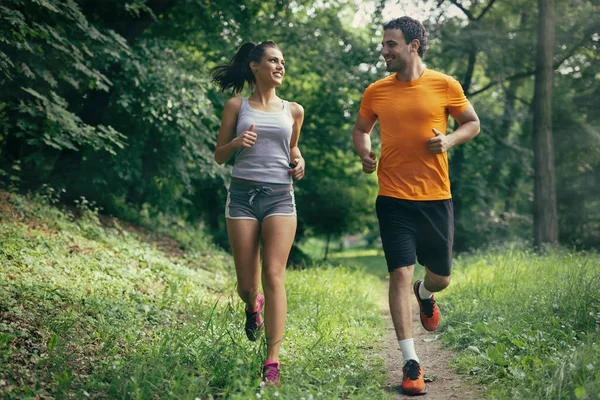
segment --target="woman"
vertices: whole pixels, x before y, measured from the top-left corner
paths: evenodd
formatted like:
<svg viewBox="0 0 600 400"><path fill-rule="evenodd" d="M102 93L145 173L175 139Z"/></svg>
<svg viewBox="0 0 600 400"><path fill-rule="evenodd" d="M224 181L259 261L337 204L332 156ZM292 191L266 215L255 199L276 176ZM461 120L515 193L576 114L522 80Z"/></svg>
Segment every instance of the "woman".
<svg viewBox="0 0 600 400"><path fill-rule="evenodd" d="M264 384L279 386L280 365L279 352L284 331L287 309L287 301L284 284L284 278L287 261L295 235L297 223L292 177L298 180L304 177L305 162L298 147L298 141L305 112L300 104L284 101L276 95L276 88L281 85L285 71L283 55L274 42L263 42L257 45L253 43L244 43L229 64L214 68L211 73L214 82L224 90L231 88L234 94L241 92L246 82L254 90L249 98L233 97L225 104L214 157L218 164L223 164L235 155L235 159L226 207L227 229L236 268L239 295L246 304L246 316L245 331L249 340L256 341L262 326L261 311L264 304L264 319L267 347L267 355L263 371ZM259 271L265 296L258 293ZM260 245L261 241L263 250L262 259L262 272L260 266Z"/></svg>

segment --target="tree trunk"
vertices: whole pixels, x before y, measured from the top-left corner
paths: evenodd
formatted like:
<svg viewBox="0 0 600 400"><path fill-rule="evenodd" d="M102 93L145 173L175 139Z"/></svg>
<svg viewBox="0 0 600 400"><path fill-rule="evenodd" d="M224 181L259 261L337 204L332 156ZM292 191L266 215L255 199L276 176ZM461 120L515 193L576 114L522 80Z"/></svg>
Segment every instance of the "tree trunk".
<svg viewBox="0 0 600 400"><path fill-rule="evenodd" d="M554 0L538 0L539 19L538 28L538 39L533 110L533 141L535 180L534 187L534 210L533 214L534 232L534 245L538 249L545 245L553 245L558 243L558 230L554 163L552 129L552 92L555 19L554 10Z"/></svg>
<svg viewBox="0 0 600 400"><path fill-rule="evenodd" d="M449 163L451 182L451 189L454 213L455 229L454 243L453 247L456 252L464 251L468 249L468 244L466 230L462 216L464 207L461 196L462 176L462 172L464 168L465 161L464 146L458 146L453 149L452 155L449 159ZM467 70L461 84L466 95L470 90L474 69L476 63L477 49L473 45L469 50ZM453 130L457 129L459 125L455 120Z"/></svg>
<svg viewBox="0 0 600 400"><path fill-rule="evenodd" d="M327 261L329 250L330 242L332 233L328 233L327 236L325 252L324 256L323 261Z"/></svg>

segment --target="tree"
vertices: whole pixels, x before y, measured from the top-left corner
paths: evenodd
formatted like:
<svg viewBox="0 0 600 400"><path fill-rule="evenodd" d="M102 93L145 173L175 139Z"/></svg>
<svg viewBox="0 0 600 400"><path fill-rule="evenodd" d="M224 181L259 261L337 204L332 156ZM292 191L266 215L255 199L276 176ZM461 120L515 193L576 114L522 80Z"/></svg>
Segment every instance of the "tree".
<svg viewBox="0 0 600 400"><path fill-rule="evenodd" d="M430 66L460 79L481 120L482 134L475 140L451 150L450 163L457 218L455 244L457 250L479 247L486 244L506 240L533 240L534 157L532 141L533 123L533 100L535 80L538 19L526 0L477 0L471 1L451 0L442 2L429 19L430 45L426 61ZM599 153L595 107L598 90L598 46L600 42L600 19L587 17L600 12L598 2L580 1L556 1L554 80L552 107L552 132L555 151L557 202L560 242L588 248L597 247L599 242L600 202L596 201L599 186L591 176L597 173ZM449 7L457 7L464 14L457 17L448 17Z"/></svg>
<svg viewBox="0 0 600 400"><path fill-rule="evenodd" d="M546 244L552 245L558 243L558 230L554 163L552 129L552 96L555 17L554 12L554 0L538 0L539 15L538 20L538 41L536 63L533 122L533 139L535 179L534 188L534 243L537 249Z"/></svg>

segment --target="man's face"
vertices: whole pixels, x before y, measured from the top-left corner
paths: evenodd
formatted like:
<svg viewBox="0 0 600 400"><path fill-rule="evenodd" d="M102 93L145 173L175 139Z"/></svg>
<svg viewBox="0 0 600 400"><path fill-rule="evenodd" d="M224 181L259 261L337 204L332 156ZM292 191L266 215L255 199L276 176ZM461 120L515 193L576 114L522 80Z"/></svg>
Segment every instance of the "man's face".
<svg viewBox="0 0 600 400"><path fill-rule="evenodd" d="M404 72L410 59L410 44L406 44L402 31L398 29L390 29L384 31L381 54L386 63L386 68L388 72Z"/></svg>

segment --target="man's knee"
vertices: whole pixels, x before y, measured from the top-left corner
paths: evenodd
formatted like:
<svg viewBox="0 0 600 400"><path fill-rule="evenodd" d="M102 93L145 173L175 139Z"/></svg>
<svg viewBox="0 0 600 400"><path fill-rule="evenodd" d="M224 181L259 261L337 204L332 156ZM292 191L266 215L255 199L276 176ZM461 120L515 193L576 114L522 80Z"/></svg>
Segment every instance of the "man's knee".
<svg viewBox="0 0 600 400"><path fill-rule="evenodd" d="M394 286L402 286L411 285L412 280L414 271L414 266L408 266L406 267L400 267L395 269L390 272L390 283Z"/></svg>

